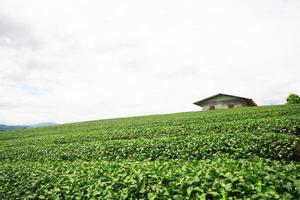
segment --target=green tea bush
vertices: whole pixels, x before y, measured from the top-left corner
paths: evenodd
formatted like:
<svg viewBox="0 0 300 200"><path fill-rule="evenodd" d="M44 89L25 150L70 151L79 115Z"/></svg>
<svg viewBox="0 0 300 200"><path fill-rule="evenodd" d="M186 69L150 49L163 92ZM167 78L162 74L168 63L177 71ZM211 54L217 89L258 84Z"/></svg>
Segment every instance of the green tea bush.
<svg viewBox="0 0 300 200"><path fill-rule="evenodd" d="M214 160L188 161L148 162L150 161L140 162L114 161L108 162L54 162L40 163L30 162L0 163L0 199L112 199L300 199L300 165L295 163L289 163L260 159L246 160L216 159Z"/></svg>
<svg viewBox="0 0 300 200"><path fill-rule="evenodd" d="M296 136L287 134L271 133L258 134L246 133L233 133L231 134L225 133L213 134L185 137L166 137L153 139L120 140L97 142L76 143L56 145L48 145L42 146L34 145L22 147L7 148L0 151L0 160L8 160L12 161L17 160L40 161L55 160L114 160L119 159L142 160L155 160L184 159L205 159L227 155L226 156L232 158L246 158L254 156L275 159L298 160L300 153L300 139Z"/></svg>
<svg viewBox="0 0 300 200"><path fill-rule="evenodd" d="M48 127L24 129L0 132L0 199L300 199L300 169L300 104L288 104L280 106L269 106L220 110L209 112L193 112L103 120L66 124Z"/></svg>

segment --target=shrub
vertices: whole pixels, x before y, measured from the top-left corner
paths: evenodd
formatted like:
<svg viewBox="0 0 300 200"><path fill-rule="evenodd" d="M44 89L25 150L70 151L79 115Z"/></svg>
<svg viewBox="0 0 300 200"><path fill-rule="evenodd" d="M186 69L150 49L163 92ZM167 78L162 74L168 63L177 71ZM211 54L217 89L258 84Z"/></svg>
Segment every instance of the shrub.
<svg viewBox="0 0 300 200"><path fill-rule="evenodd" d="M0 163L0 199L300 199L299 183L300 179L300 164L294 163L287 163L263 159L243 160L245 159L236 160L224 158L212 160L203 160L191 161L181 160L162 162L157 161L153 162L146 161L142 162L117 161L87 162L50 162L42 163L30 162Z"/></svg>
<svg viewBox="0 0 300 200"><path fill-rule="evenodd" d="M289 105L252 107L218 110L214 112L192 112L95 121L67 124L50 127L31 128L19 130L6 131L0 133L0 199L183 199L300 199L300 104L295 103L294 94L289 101Z"/></svg>

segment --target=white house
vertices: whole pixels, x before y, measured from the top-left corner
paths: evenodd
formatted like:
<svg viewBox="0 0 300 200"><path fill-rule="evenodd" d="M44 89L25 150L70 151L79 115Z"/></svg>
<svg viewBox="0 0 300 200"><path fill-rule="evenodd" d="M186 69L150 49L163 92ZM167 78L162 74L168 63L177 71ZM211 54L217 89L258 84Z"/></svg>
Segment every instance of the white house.
<svg viewBox="0 0 300 200"><path fill-rule="evenodd" d="M252 99L248 98L231 95L219 93L219 94L214 95L198 101L193 104L203 107L203 110L212 110L217 109L232 108L248 106L257 106L257 105Z"/></svg>

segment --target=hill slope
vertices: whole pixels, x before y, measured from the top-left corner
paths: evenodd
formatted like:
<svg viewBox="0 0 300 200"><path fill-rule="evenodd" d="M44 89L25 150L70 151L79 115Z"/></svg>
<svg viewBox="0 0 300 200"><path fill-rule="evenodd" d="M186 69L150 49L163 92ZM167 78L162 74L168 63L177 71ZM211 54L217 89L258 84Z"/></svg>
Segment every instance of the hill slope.
<svg viewBox="0 0 300 200"><path fill-rule="evenodd" d="M233 109L202 112L194 112L147 116L84 122L37 128L31 128L0 133L0 198L65 198L70 199L78 197L87 199L96 198L121 199L133 198L164 199L200 198L205 199L247 198L256 199L268 198L273 199L279 198L292 199L300 198L300 105L284 105Z"/></svg>

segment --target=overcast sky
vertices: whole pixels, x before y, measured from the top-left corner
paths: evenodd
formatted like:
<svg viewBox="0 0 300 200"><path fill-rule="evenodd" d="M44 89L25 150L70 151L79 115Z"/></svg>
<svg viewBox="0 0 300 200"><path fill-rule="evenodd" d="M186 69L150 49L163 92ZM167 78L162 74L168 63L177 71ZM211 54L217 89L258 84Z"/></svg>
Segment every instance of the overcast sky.
<svg viewBox="0 0 300 200"><path fill-rule="evenodd" d="M140 0L111 0L107 1L65 0L0 0L0 124L26 124L50 121L60 123L148 114L193 111L201 109L191 103L216 93L225 93L253 98L259 105L282 104L289 93L300 93L300 0L212 1Z"/></svg>

